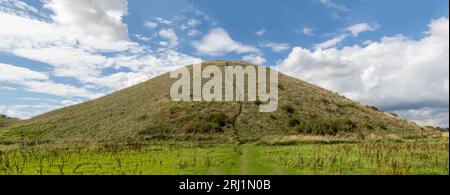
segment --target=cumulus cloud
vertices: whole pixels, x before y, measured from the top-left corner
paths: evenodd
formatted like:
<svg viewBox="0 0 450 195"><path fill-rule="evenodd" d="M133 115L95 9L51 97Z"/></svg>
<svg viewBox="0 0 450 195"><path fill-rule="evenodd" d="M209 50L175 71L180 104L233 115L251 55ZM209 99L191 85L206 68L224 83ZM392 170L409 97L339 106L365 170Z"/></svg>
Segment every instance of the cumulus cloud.
<svg viewBox="0 0 450 195"><path fill-rule="evenodd" d="M0 89L13 92L16 92L18 90L16 88L5 86L1 86Z"/></svg>
<svg viewBox="0 0 450 195"><path fill-rule="evenodd" d="M187 23L186 21L183 25L182 23L181 29L184 30L191 28L193 28L201 24L202 22L199 20L192 18L188 20L187 19Z"/></svg>
<svg viewBox="0 0 450 195"><path fill-rule="evenodd" d="M74 97L95 98L100 96L103 94L95 93L91 92L83 88L78 88L70 85L54 83L54 82L48 80L49 78L48 74L39 72L33 71L29 69L15 66L7 64L0 63L0 71L2 74L0 78L0 82L7 82L12 83L23 86L25 90L42 93L55 95L65 97Z"/></svg>
<svg viewBox="0 0 450 195"><path fill-rule="evenodd" d="M361 23L357 23L359 24L355 24L346 28L345 30L349 32L355 37L357 37L360 33L369 31L373 31L377 30L380 26L379 24L375 24Z"/></svg>
<svg viewBox="0 0 450 195"><path fill-rule="evenodd" d="M28 119L40 113L42 113L62 107L63 105L59 104L55 104L37 103L39 104L27 105L22 104L16 105L11 105L7 106L3 105L0 105L0 114L3 114L7 116L22 119Z"/></svg>
<svg viewBox="0 0 450 195"><path fill-rule="evenodd" d="M344 12L350 11L351 10L347 7L343 5L336 3L332 0L320 0L320 2L328 7L333 9L337 11Z"/></svg>
<svg viewBox="0 0 450 195"><path fill-rule="evenodd" d="M201 34L199 30L195 29L190 29L188 32L188 36L189 36L193 37Z"/></svg>
<svg viewBox="0 0 450 195"><path fill-rule="evenodd" d="M283 52L290 49L291 48L289 44L287 43L280 43L268 42L270 43L265 43L260 46L264 47L269 48L274 52L278 52L277 53Z"/></svg>
<svg viewBox="0 0 450 195"><path fill-rule="evenodd" d="M314 30L314 29L308 27L304 27L301 31L302 34L309 36L314 36L315 35Z"/></svg>
<svg viewBox="0 0 450 195"><path fill-rule="evenodd" d="M25 17L20 15L0 12L0 51L28 59L45 63L52 67L50 74L57 77L69 77L74 78L86 85L95 85L99 87L109 87L118 85L107 84L104 80L110 80L109 75L103 75L103 70L107 68L116 68L125 67L149 76L155 74L144 70L144 66L155 66L150 70L167 70L164 63L154 63L154 61L167 60L164 53L178 53L169 49L151 50L127 39L127 30L121 19L127 12L126 1L110 1L106 2L97 0L69 1L44 1L44 6L51 10L53 14L48 21L38 19L34 17ZM175 44L177 40L170 30L160 32ZM181 56L187 59L181 61L188 61L195 58L179 53L175 56ZM159 22L169 22L160 18ZM132 59L124 62L123 58ZM93 11L98 13L88 13Z"/></svg>
<svg viewBox="0 0 450 195"><path fill-rule="evenodd" d="M158 27L158 23L149 21L148 21L144 23L144 26L148 28L149 29L156 29L154 28Z"/></svg>
<svg viewBox="0 0 450 195"><path fill-rule="evenodd" d="M142 41L149 41L152 39L150 38L149 37L138 34L133 35L139 40Z"/></svg>
<svg viewBox="0 0 450 195"><path fill-rule="evenodd" d="M449 109L447 108L437 108L423 107L425 108L415 109L409 109L396 111L399 116L409 119L423 126L444 127L449 127Z"/></svg>
<svg viewBox="0 0 450 195"><path fill-rule="evenodd" d="M158 17L154 19L160 24L166 25L170 25L174 22L172 21L164 18Z"/></svg>
<svg viewBox="0 0 450 195"><path fill-rule="evenodd" d="M327 49L335 46L340 43L348 37L348 35L344 34L336 36L329 40L325 41L321 43L316 44L314 47L316 49Z"/></svg>
<svg viewBox="0 0 450 195"><path fill-rule="evenodd" d="M195 41L191 44L196 50L198 54L203 55L215 56L219 56L232 52L241 54L244 53L252 53L260 51L252 46L245 45L233 40L230 36L224 29L220 28L213 29L199 41Z"/></svg>
<svg viewBox="0 0 450 195"><path fill-rule="evenodd" d="M93 37L105 39L111 41L128 40L128 32L127 25L122 22L122 17L127 14L128 9L127 6L127 0L110 0L106 1L90 0L79 0L75 1L69 0L49 0L43 5L55 13L51 16L55 23L62 25L75 31L79 31L84 34L93 36Z"/></svg>
<svg viewBox="0 0 450 195"><path fill-rule="evenodd" d="M399 112L407 110L417 110L427 107L431 109L444 108L448 110L449 102L448 96L449 92L448 86L449 78L449 21L447 17L431 21L426 36L419 40L414 40L401 35L390 37L383 37L380 41L367 43L363 46L356 45L339 49L333 48L325 49L325 46L333 45L341 39L320 47L324 49L311 50L299 47L295 47L286 59L280 63L280 70L288 74L319 85L325 88L342 93L348 97L366 104L375 105L387 110Z"/></svg>
<svg viewBox="0 0 450 195"><path fill-rule="evenodd" d="M178 42L178 38L175 31L173 29L169 28L168 29L164 29L160 30L158 34L164 39L166 39L171 47L175 47L179 44Z"/></svg>
<svg viewBox="0 0 450 195"><path fill-rule="evenodd" d="M262 36L266 33L266 29L261 29L258 31L254 33L258 36Z"/></svg>
<svg viewBox="0 0 450 195"><path fill-rule="evenodd" d="M359 23L350 26L344 29L344 33L335 36L331 39L315 45L314 48L317 49L326 49L337 46L337 45L343 41L351 35L356 38L360 33L377 30L380 26L381 25L375 24L371 25L367 23Z"/></svg>
<svg viewBox="0 0 450 195"><path fill-rule="evenodd" d="M330 16L335 19L342 19L346 13L350 11L350 9L346 6L335 2L335 0L320 0L319 2L324 5L324 6L330 10L329 13Z"/></svg>
<svg viewBox="0 0 450 195"><path fill-rule="evenodd" d="M248 62L258 65L263 65L265 64L267 60L260 55L254 54L249 54L251 55L247 55L242 58L242 60Z"/></svg>
<svg viewBox="0 0 450 195"><path fill-rule="evenodd" d="M1 74L0 81L17 82L21 82L27 80L46 80L49 78L48 74L43 73L30 70L26 68L19 67L7 64L0 63L0 70Z"/></svg>
<svg viewBox="0 0 450 195"><path fill-rule="evenodd" d="M0 0L0 12L8 13L14 15L25 17L38 17L43 19L46 17L39 13L37 9L21 1L15 0Z"/></svg>

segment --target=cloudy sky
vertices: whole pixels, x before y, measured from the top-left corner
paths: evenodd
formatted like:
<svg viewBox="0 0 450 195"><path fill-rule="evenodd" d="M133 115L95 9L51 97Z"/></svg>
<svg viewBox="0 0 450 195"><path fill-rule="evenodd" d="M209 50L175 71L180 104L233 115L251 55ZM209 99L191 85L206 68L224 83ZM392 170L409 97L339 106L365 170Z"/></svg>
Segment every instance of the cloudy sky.
<svg viewBox="0 0 450 195"><path fill-rule="evenodd" d="M276 66L284 73L316 84L344 95L356 101L381 108L424 125L449 127L449 37L448 0L289 0L278 1L274 0L147 0L0 0L0 113L25 119L55 109L89 100L138 83L183 65L189 64L196 59L238 59L269 66Z"/></svg>

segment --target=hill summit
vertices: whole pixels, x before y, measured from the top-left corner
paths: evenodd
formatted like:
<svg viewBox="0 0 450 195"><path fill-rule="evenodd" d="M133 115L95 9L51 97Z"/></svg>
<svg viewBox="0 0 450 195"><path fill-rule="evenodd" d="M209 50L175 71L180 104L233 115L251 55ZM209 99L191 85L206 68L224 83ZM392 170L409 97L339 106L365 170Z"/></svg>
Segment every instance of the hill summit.
<svg viewBox="0 0 450 195"><path fill-rule="evenodd" d="M257 101L232 102L174 101L170 98L170 88L177 79L171 79L168 73L142 83L94 100L50 112L25 121L21 121L10 126L6 129L0 131L0 138L7 140L88 140L92 141L121 140L141 141L146 140L214 140L247 142L279 137L316 135L327 136L350 136L365 139L378 136L415 137L422 137L432 135L434 131L419 126L413 123L377 109L359 104L337 94L300 80L284 75L280 73L278 87L278 111L267 113L259 112L259 106L265 102ZM255 66L244 62L236 61L217 61L203 62L202 68L215 65L223 69L227 66Z"/></svg>

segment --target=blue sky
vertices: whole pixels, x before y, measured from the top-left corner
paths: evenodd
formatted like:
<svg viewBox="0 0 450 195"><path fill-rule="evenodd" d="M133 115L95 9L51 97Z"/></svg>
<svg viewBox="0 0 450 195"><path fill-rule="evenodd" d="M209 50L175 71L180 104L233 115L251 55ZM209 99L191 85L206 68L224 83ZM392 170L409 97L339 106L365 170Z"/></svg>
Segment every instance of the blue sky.
<svg viewBox="0 0 450 195"><path fill-rule="evenodd" d="M337 92L362 103L374 105L425 125L448 126L449 117L448 82L448 0L285 0L281 1L271 0L152 0L148 1L128 0L113 0L109 1L91 0L70 1L0 0L0 112L20 118L28 118L47 111L86 101L141 82L190 62L195 59L238 59L269 66L277 66L281 72L307 81Z"/></svg>

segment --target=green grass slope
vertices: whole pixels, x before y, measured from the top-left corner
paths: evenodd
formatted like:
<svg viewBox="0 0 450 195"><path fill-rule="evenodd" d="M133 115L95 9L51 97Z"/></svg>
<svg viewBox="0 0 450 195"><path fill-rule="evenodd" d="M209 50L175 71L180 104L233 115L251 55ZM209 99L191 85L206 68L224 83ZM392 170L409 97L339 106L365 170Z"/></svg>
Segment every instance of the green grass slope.
<svg viewBox="0 0 450 195"><path fill-rule="evenodd" d="M13 125L0 131L0 139L4 141L31 140L92 141L133 141L156 140L203 140L236 141L242 142L311 135L345 137L355 137L359 139L365 139L381 137L408 138L416 138L432 136L438 134L431 129L422 127L393 115L354 102L337 94L297 79L280 74L279 79L279 110L272 113L260 113L258 102L172 102L169 95L171 85L177 79L170 79L169 74L165 74L143 83L85 103L53 111ZM249 66L247 63L235 61L210 61L204 63L203 67L210 65L218 65L223 68L227 64Z"/></svg>
<svg viewBox="0 0 450 195"><path fill-rule="evenodd" d="M10 125L18 121L20 120L12 117L9 117L5 115L0 115L0 128L5 128Z"/></svg>

